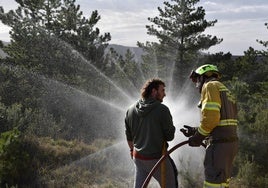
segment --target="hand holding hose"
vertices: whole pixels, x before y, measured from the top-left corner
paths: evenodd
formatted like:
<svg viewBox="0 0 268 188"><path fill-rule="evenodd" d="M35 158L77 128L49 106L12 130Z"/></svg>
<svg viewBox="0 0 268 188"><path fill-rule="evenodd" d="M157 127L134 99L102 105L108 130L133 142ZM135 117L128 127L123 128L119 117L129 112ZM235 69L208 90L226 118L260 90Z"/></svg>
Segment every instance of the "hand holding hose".
<svg viewBox="0 0 268 188"><path fill-rule="evenodd" d="M197 131L196 132L193 136L191 136L188 141L189 142L189 146L195 147L199 147L203 142L202 142L205 138L207 136L205 136L201 134Z"/></svg>
<svg viewBox="0 0 268 188"><path fill-rule="evenodd" d="M196 134L194 133L196 133L198 128L197 127L193 127L186 125L182 126L185 127L179 130L187 137L190 137L194 135Z"/></svg>

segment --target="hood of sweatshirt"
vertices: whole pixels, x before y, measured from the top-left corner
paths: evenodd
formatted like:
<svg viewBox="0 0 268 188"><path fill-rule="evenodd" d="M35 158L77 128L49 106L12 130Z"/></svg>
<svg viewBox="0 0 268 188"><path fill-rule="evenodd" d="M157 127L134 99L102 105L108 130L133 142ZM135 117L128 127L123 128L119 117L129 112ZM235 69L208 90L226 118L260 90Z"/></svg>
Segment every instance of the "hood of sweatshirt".
<svg viewBox="0 0 268 188"><path fill-rule="evenodd" d="M135 107L136 113L137 111L138 116L146 116L148 114L154 109L161 104L161 102L157 100L152 98L147 98L149 99L141 99L136 103Z"/></svg>

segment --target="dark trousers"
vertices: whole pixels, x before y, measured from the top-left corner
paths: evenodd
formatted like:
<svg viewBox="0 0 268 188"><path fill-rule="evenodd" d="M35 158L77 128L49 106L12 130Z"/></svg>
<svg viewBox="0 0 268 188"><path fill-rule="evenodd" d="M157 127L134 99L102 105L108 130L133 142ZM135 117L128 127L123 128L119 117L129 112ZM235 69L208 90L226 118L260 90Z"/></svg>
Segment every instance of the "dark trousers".
<svg viewBox="0 0 268 188"><path fill-rule="evenodd" d="M235 142L217 143L213 143L211 144L207 147L204 161L205 177L204 187L213 187L212 185L220 187L229 187L229 182L231 175L233 164L234 159L238 151L238 143L236 140Z"/></svg>

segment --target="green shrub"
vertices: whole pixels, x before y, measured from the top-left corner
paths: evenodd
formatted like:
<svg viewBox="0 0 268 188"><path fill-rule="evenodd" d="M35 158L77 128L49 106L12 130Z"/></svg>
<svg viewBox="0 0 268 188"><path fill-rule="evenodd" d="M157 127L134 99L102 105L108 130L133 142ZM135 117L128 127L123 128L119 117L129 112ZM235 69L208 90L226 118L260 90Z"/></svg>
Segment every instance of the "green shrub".
<svg viewBox="0 0 268 188"><path fill-rule="evenodd" d="M7 186L11 186L20 185L20 187L25 186L30 184L35 177L34 167L32 167L32 161L31 157L28 152L29 148L29 144L23 141L23 139L18 129L15 128L10 131L5 132L1 134L0 139L0 183L1 187Z"/></svg>

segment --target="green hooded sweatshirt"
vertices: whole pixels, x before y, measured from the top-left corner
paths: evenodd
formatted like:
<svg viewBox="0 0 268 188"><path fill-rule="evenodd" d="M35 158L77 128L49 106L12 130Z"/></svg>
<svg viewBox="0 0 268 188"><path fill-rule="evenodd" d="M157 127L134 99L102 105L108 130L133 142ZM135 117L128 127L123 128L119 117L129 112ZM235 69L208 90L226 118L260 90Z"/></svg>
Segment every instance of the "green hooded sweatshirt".
<svg viewBox="0 0 268 188"><path fill-rule="evenodd" d="M163 144L169 141L173 140L175 132L175 128L173 124L172 117L168 108L168 107L163 104L159 101L151 98L147 99L141 99L129 108L126 114L125 123L125 133L128 141L132 141L134 145L134 149L141 155L148 157L161 157L162 153Z"/></svg>

